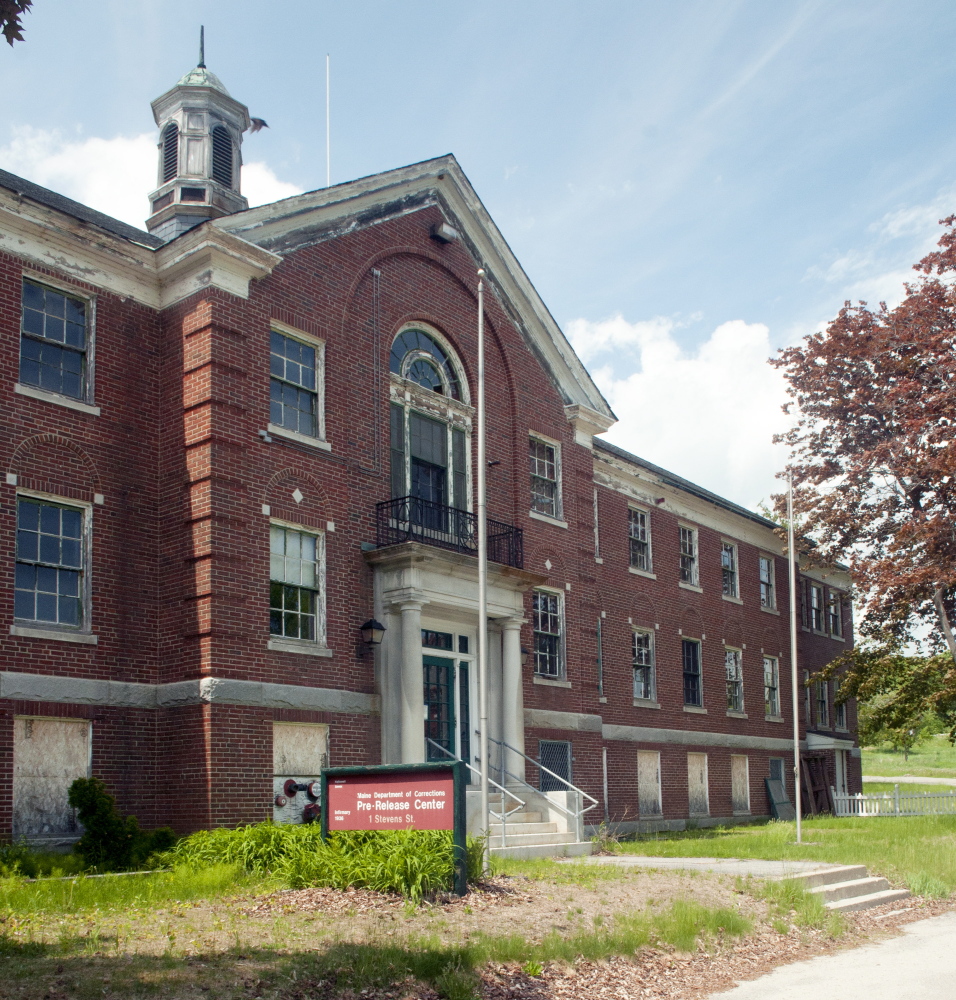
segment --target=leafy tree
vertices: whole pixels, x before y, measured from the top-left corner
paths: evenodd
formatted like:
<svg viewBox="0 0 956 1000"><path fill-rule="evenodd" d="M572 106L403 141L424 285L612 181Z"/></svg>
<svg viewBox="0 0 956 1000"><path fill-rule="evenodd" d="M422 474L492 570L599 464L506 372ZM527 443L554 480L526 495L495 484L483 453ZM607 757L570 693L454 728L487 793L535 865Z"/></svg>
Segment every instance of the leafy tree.
<svg viewBox="0 0 956 1000"><path fill-rule="evenodd" d="M33 6L33 0L0 0L0 31L12 47L14 41L23 41L23 24L19 18Z"/></svg>
<svg viewBox="0 0 956 1000"><path fill-rule="evenodd" d="M956 294L956 219L955 215L941 223L946 227L937 250L914 266L921 276L906 286L906 296L895 309L847 303L824 333L810 335L799 345L785 349L771 363L783 370L798 409L798 424L779 438L791 446L796 515L816 545L809 555L821 564L848 561L862 603L861 632L873 639L899 647L926 629L956 657L953 627L956 590Z"/></svg>

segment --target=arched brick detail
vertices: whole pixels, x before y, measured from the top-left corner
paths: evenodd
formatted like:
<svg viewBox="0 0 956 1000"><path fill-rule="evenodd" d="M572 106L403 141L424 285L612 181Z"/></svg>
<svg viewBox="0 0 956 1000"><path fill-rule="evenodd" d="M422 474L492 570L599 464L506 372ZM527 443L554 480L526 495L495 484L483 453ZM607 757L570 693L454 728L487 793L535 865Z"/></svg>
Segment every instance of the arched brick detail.
<svg viewBox="0 0 956 1000"><path fill-rule="evenodd" d="M43 433L24 439L16 448L9 462L7 472L16 476L18 486L67 497L91 501L96 493L102 493L99 474L94 462L83 448L67 437L53 433Z"/></svg>
<svg viewBox="0 0 956 1000"><path fill-rule="evenodd" d="M729 615L724 618L722 636L723 642L727 645L738 648L742 647L744 640L744 632L743 623L740 617L736 615Z"/></svg>
<svg viewBox="0 0 956 1000"><path fill-rule="evenodd" d="M269 481L262 494L262 503L270 507L270 516L319 529L324 529L330 517L328 498L325 491L316 478L306 471L296 467L287 467L276 472ZM302 499L297 503L293 495L297 489L302 495Z"/></svg>
<svg viewBox="0 0 956 1000"><path fill-rule="evenodd" d="M657 615L657 611L653 603L648 597L641 595L631 602L632 606L632 620L634 625L654 628L659 622Z"/></svg>
<svg viewBox="0 0 956 1000"><path fill-rule="evenodd" d="M680 622L683 635L694 638L702 638L704 631L703 623L700 615L695 608L687 606L682 611Z"/></svg>

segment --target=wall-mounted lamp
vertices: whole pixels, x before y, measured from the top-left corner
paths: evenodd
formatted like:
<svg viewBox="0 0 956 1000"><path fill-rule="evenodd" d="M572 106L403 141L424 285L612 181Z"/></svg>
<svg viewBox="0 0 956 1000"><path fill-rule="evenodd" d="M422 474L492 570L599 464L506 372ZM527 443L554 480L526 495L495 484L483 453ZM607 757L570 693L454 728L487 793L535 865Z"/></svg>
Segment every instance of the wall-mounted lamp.
<svg viewBox="0 0 956 1000"><path fill-rule="evenodd" d="M527 648L522 646L520 653L520 658L522 667L527 666L529 662L531 654Z"/></svg>
<svg viewBox="0 0 956 1000"><path fill-rule="evenodd" d="M376 646L381 645L386 627L374 619L370 619L360 627L360 633L364 644L368 646Z"/></svg>

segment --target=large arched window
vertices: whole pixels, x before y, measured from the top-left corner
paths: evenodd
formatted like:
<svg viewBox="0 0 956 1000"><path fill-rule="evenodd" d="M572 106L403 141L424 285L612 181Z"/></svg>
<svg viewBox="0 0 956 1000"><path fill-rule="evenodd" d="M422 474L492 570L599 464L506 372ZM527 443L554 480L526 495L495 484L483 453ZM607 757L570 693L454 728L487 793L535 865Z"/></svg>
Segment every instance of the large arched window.
<svg viewBox="0 0 956 1000"><path fill-rule="evenodd" d="M214 180L226 186L231 187L233 183L233 141L228 131L223 125L216 125L212 131L212 175Z"/></svg>
<svg viewBox="0 0 956 1000"><path fill-rule="evenodd" d="M172 122L164 130L162 136L162 183L172 181L177 175L178 169L178 158L179 130L177 124Z"/></svg>
<svg viewBox="0 0 956 1000"><path fill-rule="evenodd" d="M470 408L463 404L464 387L457 363L436 336L421 328L410 327L401 331L393 342L390 359L390 370L394 376L391 412L391 489L393 498L407 497L411 499L409 518L414 522L441 531L451 531L446 508L468 510L468 482L467 432L470 427Z"/></svg>
<svg viewBox="0 0 956 1000"><path fill-rule="evenodd" d="M458 376L446 352L433 337L423 330L411 328L401 332L393 343L390 358L390 371L423 387L457 400L461 398Z"/></svg>

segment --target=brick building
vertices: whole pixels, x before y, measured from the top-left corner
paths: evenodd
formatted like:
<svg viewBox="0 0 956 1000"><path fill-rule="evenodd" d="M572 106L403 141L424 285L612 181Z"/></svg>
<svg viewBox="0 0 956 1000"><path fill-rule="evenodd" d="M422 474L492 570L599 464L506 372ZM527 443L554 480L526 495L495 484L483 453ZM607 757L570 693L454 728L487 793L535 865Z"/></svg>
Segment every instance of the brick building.
<svg viewBox="0 0 956 1000"><path fill-rule="evenodd" d="M476 764L477 561L474 552L476 269L487 271L488 514L492 775L525 801L538 788L581 829L579 787L590 826L607 816L631 829L767 815L764 777L790 776L791 717L787 567L772 523L599 439L616 420L453 158L443 157L249 210L239 190L240 147L248 111L200 66L152 105L160 131L158 184L146 233L0 171L0 392L3 396L0 562L0 835L63 841L76 835L64 790L79 775L98 774L146 826L170 823L179 830L301 816L307 793L284 794L288 777L304 784L325 765L415 761L458 754ZM845 576L802 573L801 669L818 669L853 640ZM832 783L856 792L861 784L853 705L838 710L825 684L798 707L807 749L825 755ZM380 645L366 644L359 628L371 618L386 626Z"/></svg>

